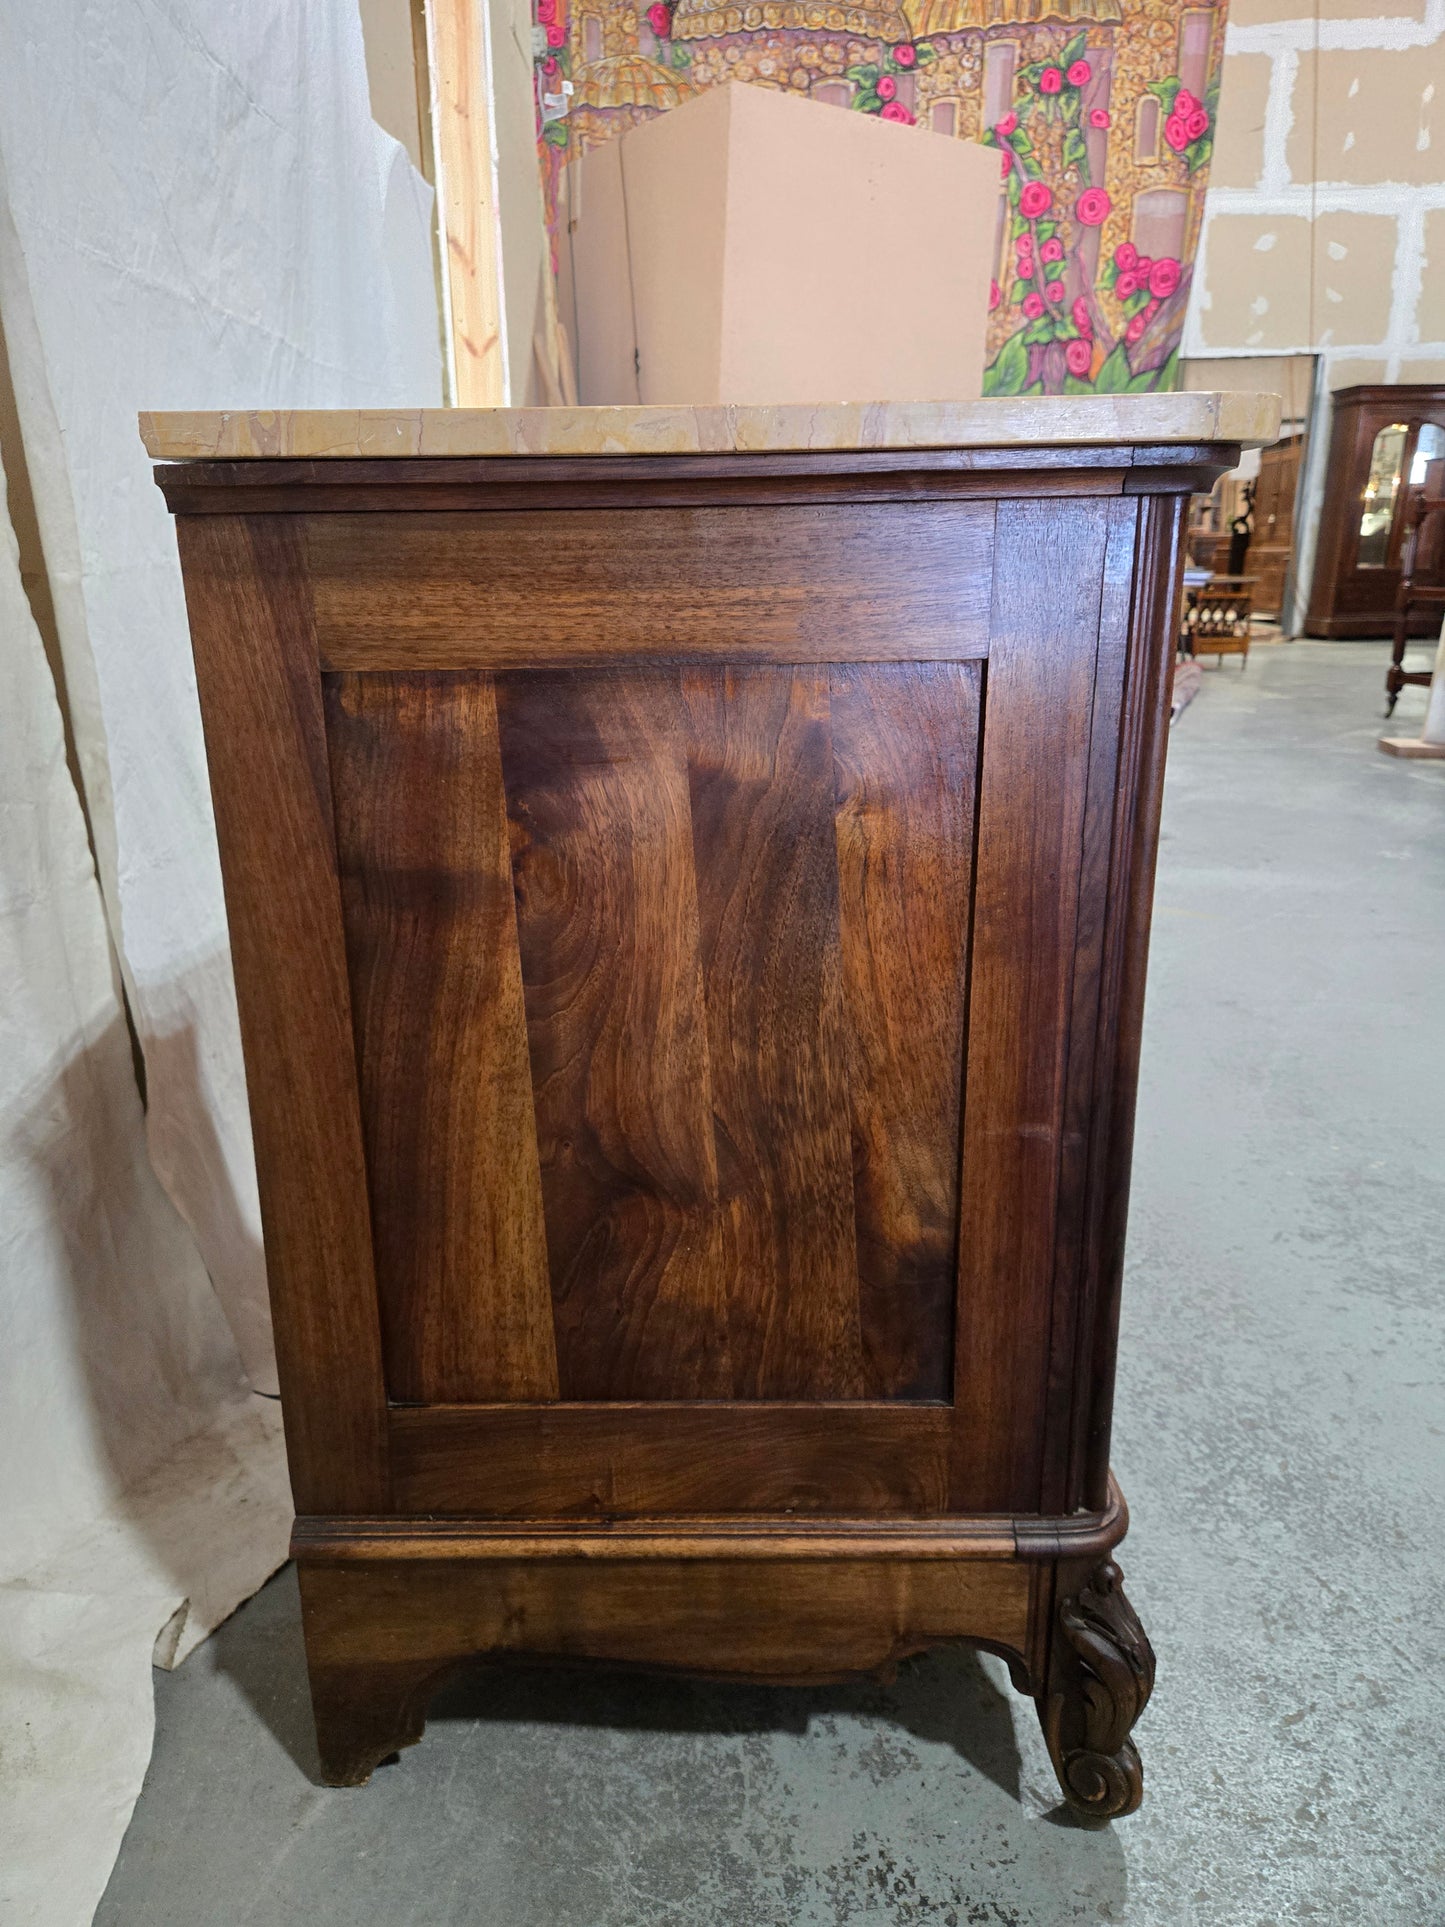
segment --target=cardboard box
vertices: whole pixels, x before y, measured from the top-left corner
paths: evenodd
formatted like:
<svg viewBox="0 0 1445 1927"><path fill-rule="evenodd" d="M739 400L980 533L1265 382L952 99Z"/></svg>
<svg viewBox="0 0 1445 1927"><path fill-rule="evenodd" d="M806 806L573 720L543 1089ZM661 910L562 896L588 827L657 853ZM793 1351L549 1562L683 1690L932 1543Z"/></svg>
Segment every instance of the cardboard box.
<svg viewBox="0 0 1445 1927"><path fill-rule="evenodd" d="M561 302L577 350L578 398L585 403L752 403L971 399L981 394L989 281L994 271L1000 179L997 153L978 145L763 87L730 82L582 154L567 170Z"/></svg>

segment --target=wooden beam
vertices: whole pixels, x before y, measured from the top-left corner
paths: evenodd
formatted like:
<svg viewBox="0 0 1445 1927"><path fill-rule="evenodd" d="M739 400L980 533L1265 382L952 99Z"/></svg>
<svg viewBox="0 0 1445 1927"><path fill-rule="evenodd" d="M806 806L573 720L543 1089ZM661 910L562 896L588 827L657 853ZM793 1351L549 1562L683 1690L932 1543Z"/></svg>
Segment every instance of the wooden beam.
<svg viewBox="0 0 1445 1927"><path fill-rule="evenodd" d="M427 0L428 46L432 85L435 168L442 236L443 302L446 324L449 399L457 406L505 406L509 400L509 377L503 328L495 158L491 121L491 76L485 0Z"/></svg>

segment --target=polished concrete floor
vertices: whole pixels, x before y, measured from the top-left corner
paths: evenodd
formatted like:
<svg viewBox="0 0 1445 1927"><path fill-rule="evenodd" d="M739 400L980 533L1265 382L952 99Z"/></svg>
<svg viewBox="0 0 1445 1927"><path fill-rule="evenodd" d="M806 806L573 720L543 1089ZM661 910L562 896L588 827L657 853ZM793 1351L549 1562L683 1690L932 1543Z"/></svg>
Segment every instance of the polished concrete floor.
<svg viewBox="0 0 1445 1927"><path fill-rule="evenodd" d="M909 1664L894 1687L798 1692L547 1674L479 1676L436 1707L425 1742L358 1792L316 1786L293 1577L284 1573L173 1676L157 1675L158 1737L148 1780L98 1919L105 1927L407 1923L445 1927L787 1927L875 1921L947 1927L1046 1927L1075 1922L1252 1927L1299 1921L1366 1927L1434 1927L1445 1921L1445 1359L1445 766L1397 763L1376 752L1384 655L1371 644L1266 647L1215 672L1173 732L1144 1059L1114 1453L1135 1520L1121 1563L1159 1655L1159 1687L1138 1731L1148 1782L1142 1813L1101 1832L1062 1817L1031 1708L1013 1698L993 1660L948 1653ZM1421 692L1409 691L1398 719L1419 719Z"/></svg>

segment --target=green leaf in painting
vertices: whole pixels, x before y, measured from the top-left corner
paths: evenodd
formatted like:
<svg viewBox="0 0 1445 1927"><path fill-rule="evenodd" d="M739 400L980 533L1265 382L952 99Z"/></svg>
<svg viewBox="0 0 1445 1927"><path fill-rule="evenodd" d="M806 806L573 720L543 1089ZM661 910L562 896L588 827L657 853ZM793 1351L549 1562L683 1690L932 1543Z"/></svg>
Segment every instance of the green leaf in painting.
<svg viewBox="0 0 1445 1927"><path fill-rule="evenodd" d="M543 128L543 138L545 142L559 148L568 146L568 130L564 121L551 121Z"/></svg>
<svg viewBox="0 0 1445 1927"><path fill-rule="evenodd" d="M1137 393L1152 392L1156 387L1160 371L1156 368L1143 371L1131 377L1125 386L1124 393Z"/></svg>
<svg viewBox="0 0 1445 1927"><path fill-rule="evenodd" d="M919 64L927 64L933 62L938 58L937 51L931 42L921 41L916 44L915 51Z"/></svg>
<svg viewBox="0 0 1445 1927"><path fill-rule="evenodd" d="M1065 375L1063 393L1070 395L1090 395L1094 393L1094 388L1092 382L1078 378L1072 375Z"/></svg>
<svg viewBox="0 0 1445 1927"><path fill-rule="evenodd" d="M1147 90L1161 101L1166 114L1172 111L1175 98L1180 90L1182 82L1178 76L1172 76L1162 81L1148 84Z"/></svg>
<svg viewBox="0 0 1445 1927"><path fill-rule="evenodd" d="M1013 284L1010 290L1009 299L1011 305L1019 305L1028 293L1030 284L1027 280L1017 279Z"/></svg>
<svg viewBox="0 0 1445 1927"><path fill-rule="evenodd" d="M691 65L692 57L690 51L680 43L674 42L672 46L672 65L675 70L687 69Z"/></svg>
<svg viewBox="0 0 1445 1927"><path fill-rule="evenodd" d="M1212 153L1212 138L1207 135L1190 145L1186 152L1188 171L1192 174L1208 164Z"/></svg>
<svg viewBox="0 0 1445 1927"><path fill-rule="evenodd" d="M1057 64L1065 71L1085 55L1087 46L1087 28L1078 32L1066 45L1059 56Z"/></svg>
<svg viewBox="0 0 1445 1927"><path fill-rule="evenodd" d="M860 85L873 85L878 78L880 70L876 62L851 66L845 69L845 76Z"/></svg>
<svg viewBox="0 0 1445 1927"><path fill-rule="evenodd" d="M1024 396L1041 396L1044 392L1042 377L1019 391Z"/></svg>
<svg viewBox="0 0 1445 1927"><path fill-rule="evenodd" d="M1015 333L1004 342L993 362L984 372L983 391L986 396L1016 395L1021 392L1028 375L1028 356L1021 334Z"/></svg>
<svg viewBox="0 0 1445 1927"><path fill-rule="evenodd" d="M1066 168L1083 164L1087 156L1085 137L1077 128L1070 128L1065 136L1062 153L1062 165Z"/></svg>
<svg viewBox="0 0 1445 1927"><path fill-rule="evenodd" d="M1179 377L1180 349L1176 347L1169 356L1160 370L1157 388L1159 392L1171 392L1177 389Z"/></svg>
<svg viewBox="0 0 1445 1927"><path fill-rule="evenodd" d="M1126 392L1131 375L1124 345L1121 341L1111 351L1095 376L1094 385L1095 393L1115 393Z"/></svg>
<svg viewBox="0 0 1445 1927"><path fill-rule="evenodd" d="M853 110L865 113L881 112L882 102L876 90L870 87L862 90L855 96L851 104Z"/></svg>

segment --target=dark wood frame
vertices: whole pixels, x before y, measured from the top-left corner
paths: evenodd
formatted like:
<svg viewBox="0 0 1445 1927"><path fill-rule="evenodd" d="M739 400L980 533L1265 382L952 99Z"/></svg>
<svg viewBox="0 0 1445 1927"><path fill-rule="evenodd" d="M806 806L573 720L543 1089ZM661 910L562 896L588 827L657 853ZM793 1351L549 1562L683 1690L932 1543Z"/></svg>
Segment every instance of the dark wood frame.
<svg viewBox="0 0 1445 1927"><path fill-rule="evenodd" d="M1407 685L1429 687L1433 679L1433 663L1427 668L1407 671L1403 666L1406 649L1420 617L1427 621L1426 635L1436 632L1439 618L1445 610L1445 573L1440 565L1445 544L1445 496L1418 493L1410 505L1401 562L1400 584L1397 594L1391 662L1386 675L1387 717L1393 714L1400 690ZM1431 465L1445 472L1445 462Z"/></svg>
<svg viewBox="0 0 1445 1927"><path fill-rule="evenodd" d="M1360 499L1377 433L1392 422L1404 422L1409 429L1402 465L1407 479L1420 429L1428 422L1445 428L1445 386L1361 384L1334 393L1331 437L1306 626L1307 634L1328 639L1383 638L1393 632L1401 575L1400 562L1414 491L1406 478L1397 496L1384 567L1363 569L1358 566ZM1428 618L1422 614L1410 618L1411 635L1429 634Z"/></svg>
<svg viewBox="0 0 1445 1927"><path fill-rule="evenodd" d="M1129 1730L1148 1697L1154 1660L1110 1557L1127 1524L1107 1453L1149 920L1186 501L1239 461L1235 444L744 456L194 462L157 469L178 526L230 919L290 1458L306 1638L325 1779L351 1785L422 1729L426 1699L456 1665L499 1654L671 1666L771 1681L833 1679L951 1640L998 1650L1038 1709L1067 1800L1097 1818L1132 1811L1143 1785ZM946 622L918 583L913 617L872 651L984 660L992 714L980 775L962 1184L970 1237L962 1253L952 1402L418 1406L387 1399L322 699L322 675L340 670L602 659L630 645L598 630L597 594L613 594L617 525L553 596L546 645L468 563L446 573L458 542L525 539L539 517L559 532L600 509L655 519L671 511L827 509L856 518L873 503L920 521L945 504L981 520L982 542L957 563ZM806 594L782 601L770 657L834 659L852 632L837 607L820 626ZM614 603L636 656L676 650L640 586ZM715 587L699 582L700 605L720 656L743 646ZM1064 563L1087 579L1075 600L1058 593Z"/></svg>

